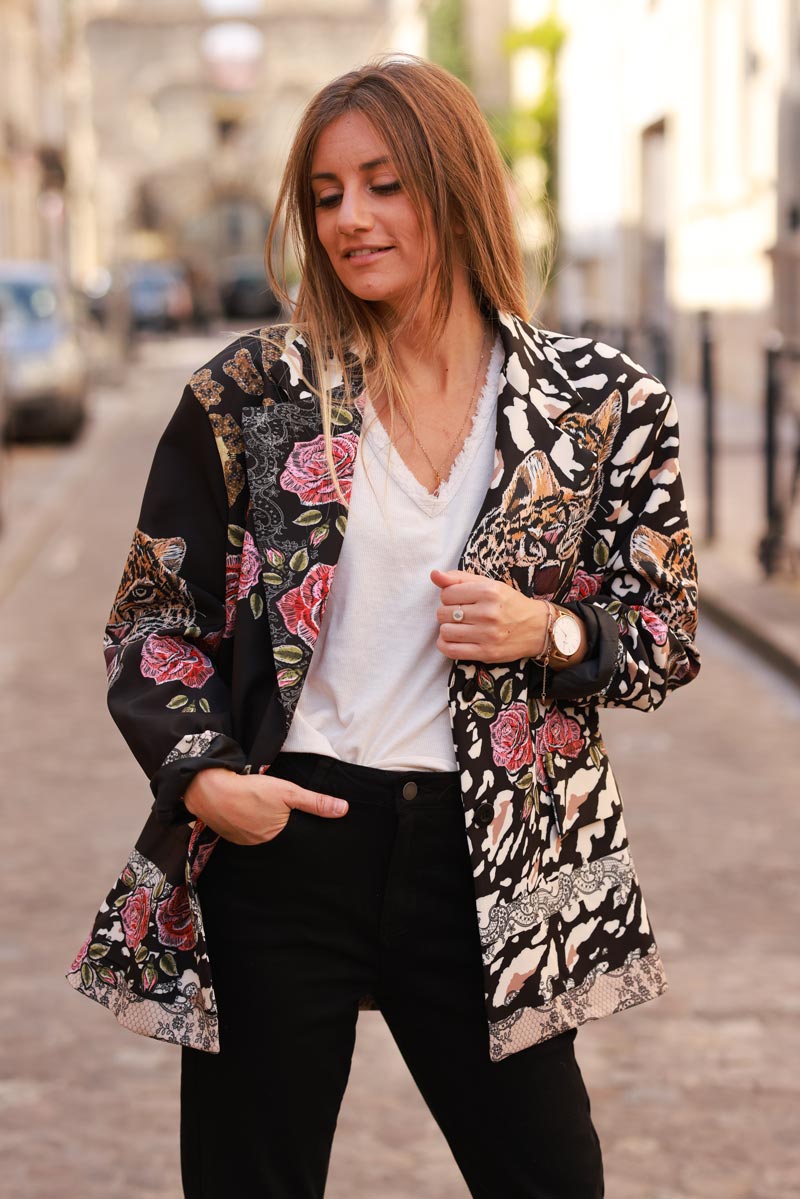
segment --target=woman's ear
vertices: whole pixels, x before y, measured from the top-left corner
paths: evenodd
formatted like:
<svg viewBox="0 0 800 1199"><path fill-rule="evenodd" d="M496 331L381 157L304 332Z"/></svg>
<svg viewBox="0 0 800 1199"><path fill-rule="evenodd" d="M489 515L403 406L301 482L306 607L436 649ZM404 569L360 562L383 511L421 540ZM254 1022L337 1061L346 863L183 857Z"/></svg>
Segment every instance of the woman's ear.
<svg viewBox="0 0 800 1199"><path fill-rule="evenodd" d="M456 219L453 224L453 232L456 237L461 238L465 237L465 228L463 224L460 220Z"/></svg>

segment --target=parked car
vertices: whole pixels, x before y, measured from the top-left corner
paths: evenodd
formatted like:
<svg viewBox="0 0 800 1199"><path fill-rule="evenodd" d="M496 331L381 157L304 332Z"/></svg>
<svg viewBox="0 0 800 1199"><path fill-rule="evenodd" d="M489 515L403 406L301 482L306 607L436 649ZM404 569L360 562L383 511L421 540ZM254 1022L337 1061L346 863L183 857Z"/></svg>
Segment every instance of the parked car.
<svg viewBox="0 0 800 1199"><path fill-rule="evenodd" d="M44 434L63 440L72 440L84 425L88 405L88 377L87 356L75 300L51 263L44 261L0 260L0 354L3 360L7 416L4 429L12 437L30 433Z"/></svg>
<svg viewBox="0 0 800 1199"><path fill-rule="evenodd" d="M193 305L192 292L186 270L180 262L171 260L150 260L128 263L128 269L130 307L133 325L136 329L173 330L190 323L193 316Z"/></svg>
<svg viewBox="0 0 800 1199"><path fill-rule="evenodd" d="M222 260L218 269L219 293L224 315L228 317L261 317L274 320L281 315L281 305L268 285L264 264L260 258L253 256L234 256Z"/></svg>

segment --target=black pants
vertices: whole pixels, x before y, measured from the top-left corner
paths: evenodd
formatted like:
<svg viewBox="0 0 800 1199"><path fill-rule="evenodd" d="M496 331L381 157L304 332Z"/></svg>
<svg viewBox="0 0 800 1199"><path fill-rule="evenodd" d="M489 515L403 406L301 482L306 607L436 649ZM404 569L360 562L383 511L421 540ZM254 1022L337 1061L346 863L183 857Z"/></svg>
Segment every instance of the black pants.
<svg viewBox="0 0 800 1199"><path fill-rule="evenodd" d="M583 1081L573 1053L574 1030L496 1062L490 1060L475 902L457 773L389 772L340 762L320 755L283 753L269 773L349 800L347 816L328 820L294 809L284 830L272 841L248 848L220 840L198 884L220 1013L220 1055L183 1049L181 1143L184 1194L189 1199L313 1199L323 1196L333 1135L350 1068L360 995L372 993L425 1101L448 1142L472 1196L487 1199L599 1199L603 1194L601 1154Z"/></svg>

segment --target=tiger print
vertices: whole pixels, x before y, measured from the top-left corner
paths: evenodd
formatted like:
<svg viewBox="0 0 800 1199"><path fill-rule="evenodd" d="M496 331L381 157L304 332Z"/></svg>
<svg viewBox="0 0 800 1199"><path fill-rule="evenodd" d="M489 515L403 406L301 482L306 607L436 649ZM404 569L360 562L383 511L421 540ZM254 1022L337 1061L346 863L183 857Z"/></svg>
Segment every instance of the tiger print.
<svg viewBox="0 0 800 1199"><path fill-rule="evenodd" d="M466 550L464 568L504 580L527 594L549 599L559 596L569 584L577 558L583 530L596 505L598 497L597 474L593 474L586 487L578 491L560 485L545 453L535 448L517 467L499 502L486 513ZM620 425L621 394L617 390L591 413L570 412L558 425L577 435L602 465L610 452Z"/></svg>
<svg viewBox="0 0 800 1199"><path fill-rule="evenodd" d="M105 647L124 645L131 641L147 637L150 633L184 629L195 624L195 607L186 583L178 576L188 547L182 537L153 538L136 528L119 586L106 627Z"/></svg>
<svg viewBox="0 0 800 1199"><path fill-rule="evenodd" d="M680 530L669 538L645 525L638 525L631 536L631 560L635 569L651 582L651 587L644 596L644 602L652 611L670 617L672 623L677 623L689 634L694 634L697 622L697 571L689 530ZM664 593L668 586L672 599L668 612L664 600Z"/></svg>

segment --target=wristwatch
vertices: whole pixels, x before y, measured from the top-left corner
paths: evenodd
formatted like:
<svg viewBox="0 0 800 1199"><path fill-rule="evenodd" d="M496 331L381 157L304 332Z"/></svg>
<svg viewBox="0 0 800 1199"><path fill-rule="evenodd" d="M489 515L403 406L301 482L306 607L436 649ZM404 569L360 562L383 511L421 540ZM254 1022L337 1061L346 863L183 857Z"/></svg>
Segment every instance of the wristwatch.
<svg viewBox="0 0 800 1199"><path fill-rule="evenodd" d="M550 632L550 648L549 659L560 662L564 662L570 659L578 650L581 644L581 628L578 619L568 612L557 608L558 614L552 625Z"/></svg>

